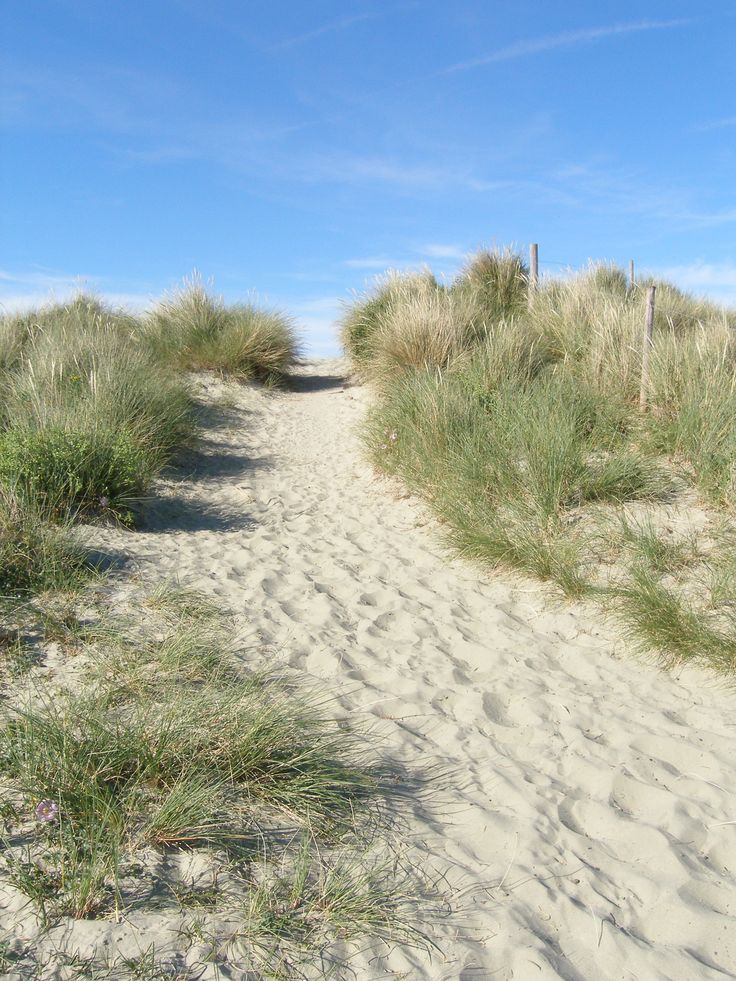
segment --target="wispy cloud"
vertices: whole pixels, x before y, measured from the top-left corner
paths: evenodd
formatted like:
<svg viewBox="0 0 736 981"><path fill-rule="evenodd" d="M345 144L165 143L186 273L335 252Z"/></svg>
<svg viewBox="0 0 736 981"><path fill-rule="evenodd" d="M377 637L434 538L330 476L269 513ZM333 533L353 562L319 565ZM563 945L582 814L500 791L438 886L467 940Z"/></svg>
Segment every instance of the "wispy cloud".
<svg viewBox="0 0 736 981"><path fill-rule="evenodd" d="M271 46L271 50L276 51L301 45L328 33L341 31L356 23L374 19L380 15L377 13L367 12L341 18L324 24L302 34L290 37Z"/></svg>
<svg viewBox="0 0 736 981"><path fill-rule="evenodd" d="M46 269L31 269L20 271L0 270L0 310L11 312L21 311L51 303L65 302L81 291L91 292L116 307L123 307L140 312L152 304L152 296L137 292L127 292L107 287L102 277L90 275L72 275Z"/></svg>
<svg viewBox="0 0 736 981"><path fill-rule="evenodd" d="M451 193L460 190L473 192L508 191L519 183L514 181L485 179L472 171L469 167L457 166L450 162L430 162L405 160L394 157L373 156L336 151L331 153L319 153L299 163L303 179L341 183L366 183L376 185L388 185L409 191L441 190Z"/></svg>
<svg viewBox="0 0 736 981"><path fill-rule="evenodd" d="M406 259L393 258L385 255L372 255L368 256L347 259L341 264L347 268L366 271L375 270L373 271L403 268L406 264Z"/></svg>
<svg viewBox="0 0 736 981"><path fill-rule="evenodd" d="M447 267L457 267L458 263L466 258L468 251L455 244L435 243L426 243L417 247L409 248L404 255L400 257L381 254L350 258L343 261L342 265L347 268L366 271L381 272L391 270L404 272L426 268L431 262L435 267L439 266L442 272L447 272Z"/></svg>
<svg viewBox="0 0 736 981"><path fill-rule="evenodd" d="M693 132L705 132L718 130L727 128L736 127L736 116L731 116L723 118L704 122L693 127Z"/></svg>
<svg viewBox="0 0 736 981"><path fill-rule="evenodd" d="M164 115L182 102L186 89L170 78L154 72L89 63L82 74L72 71L35 67L31 70L21 63L8 63L3 72L4 93L1 105L7 122L31 122L57 129L92 125L111 132L126 132L148 128L153 131L157 123L157 114Z"/></svg>
<svg viewBox="0 0 736 981"><path fill-rule="evenodd" d="M702 259L691 263L660 267L654 270L657 275L676 284L682 288L706 297L711 300L732 308L736 306L736 262L709 263Z"/></svg>
<svg viewBox="0 0 736 981"><path fill-rule="evenodd" d="M716 263L709 263L701 260L692 263L667 267L658 271L666 278L673 279L685 287L693 289L728 288L736 293L736 263L732 262Z"/></svg>
<svg viewBox="0 0 736 981"><path fill-rule="evenodd" d="M455 244L435 243L425 243L420 249L421 254L431 258L437 259L454 260L458 261L465 258L468 251Z"/></svg>
<svg viewBox="0 0 736 981"><path fill-rule="evenodd" d="M337 332L337 321L343 311L343 303L339 297L332 295L306 298L291 297L282 305L288 308L295 318L298 331L310 356L315 357L332 357L340 355L340 345Z"/></svg>
<svg viewBox="0 0 736 981"><path fill-rule="evenodd" d="M583 208L617 216L641 216L658 223L662 228L679 229L707 228L736 223L736 206L730 203L710 210L698 204L692 189L669 182L657 183L636 173L617 168L579 162L569 164L550 172L547 178L549 184L558 187L567 198L567 206L578 209Z"/></svg>
<svg viewBox="0 0 736 981"><path fill-rule="evenodd" d="M692 19L675 19L671 20L648 20L575 30L518 41L510 45L499 48L484 55L448 66L436 74L445 75L472 69L495 63L513 60L539 54L556 49L574 47L592 43L605 38L644 32L682 27L692 23Z"/></svg>

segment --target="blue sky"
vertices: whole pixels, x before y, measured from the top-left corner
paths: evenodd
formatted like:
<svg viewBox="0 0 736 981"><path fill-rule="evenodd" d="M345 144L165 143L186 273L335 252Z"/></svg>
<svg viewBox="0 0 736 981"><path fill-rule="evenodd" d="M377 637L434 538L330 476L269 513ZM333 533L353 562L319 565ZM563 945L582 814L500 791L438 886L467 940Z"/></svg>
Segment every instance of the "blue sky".
<svg viewBox="0 0 736 981"><path fill-rule="evenodd" d="M427 265L450 276L477 246L539 243L543 273L601 258L662 272L688 288L736 304L736 7L730 0L646 2L435 1L237 0L27 0L3 6L1 41L0 111L2 115L0 301L7 309L64 295L80 283L119 303L143 305L196 269L229 299L253 296L295 314L311 353L328 354L337 348L331 325L342 301L383 269Z"/></svg>

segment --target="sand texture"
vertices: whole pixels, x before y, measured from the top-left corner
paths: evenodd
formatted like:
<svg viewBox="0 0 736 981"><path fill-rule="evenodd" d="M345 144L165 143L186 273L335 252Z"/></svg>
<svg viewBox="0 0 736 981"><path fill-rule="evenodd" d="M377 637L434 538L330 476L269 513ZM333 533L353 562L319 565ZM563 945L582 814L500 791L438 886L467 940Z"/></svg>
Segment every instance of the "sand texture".
<svg viewBox="0 0 736 981"><path fill-rule="evenodd" d="M374 720L385 754L410 768L438 767L436 793L410 804L409 838L422 861L444 871L458 891L455 915L427 928L443 953L373 947L356 956L346 977L461 979L718 979L736 976L736 697L710 676L693 672L672 676L634 657L597 608L550 597L539 585L504 574L486 574L446 554L438 528L419 504L374 474L363 457L356 429L370 401L370 391L345 381L342 361L305 363L293 391L269 392L206 380L208 395L232 402L225 410L213 407L206 437L179 476L163 481L140 532L104 531L103 538L129 552L135 572L151 584L171 576L216 598L236 615L257 660L304 671L337 698L337 710Z"/></svg>

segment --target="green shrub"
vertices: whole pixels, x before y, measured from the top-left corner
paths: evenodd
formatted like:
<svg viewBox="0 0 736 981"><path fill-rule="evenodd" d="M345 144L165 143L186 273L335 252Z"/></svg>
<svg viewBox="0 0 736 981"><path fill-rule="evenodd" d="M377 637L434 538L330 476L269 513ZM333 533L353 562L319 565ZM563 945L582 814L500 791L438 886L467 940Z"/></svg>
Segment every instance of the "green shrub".
<svg viewBox="0 0 736 981"><path fill-rule="evenodd" d="M127 516L130 502L144 491L152 477L151 461L141 441L129 431L97 428L87 431L55 428L33 429L12 428L0 435L0 481L9 484L14 482L42 502L49 512L109 512L120 517Z"/></svg>

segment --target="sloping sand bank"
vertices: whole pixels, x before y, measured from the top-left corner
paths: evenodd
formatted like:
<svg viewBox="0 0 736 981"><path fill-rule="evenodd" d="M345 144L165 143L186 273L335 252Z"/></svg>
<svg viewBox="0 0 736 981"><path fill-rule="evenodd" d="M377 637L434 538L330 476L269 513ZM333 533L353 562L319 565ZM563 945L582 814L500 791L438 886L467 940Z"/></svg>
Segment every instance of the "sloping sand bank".
<svg viewBox="0 0 736 981"><path fill-rule="evenodd" d="M736 697L704 674L668 675L631 657L594 609L546 598L539 586L501 575L485 575L445 555L436 528L419 505L376 478L363 460L355 430L371 396L344 382L345 364L323 361L306 364L294 391L270 393L211 382L210 393L233 400L228 422L212 429L185 482L166 482L141 533L108 533L134 557L141 575L154 581L170 575L217 598L241 619L256 651L320 679L346 711L376 717L388 754L412 767L438 762L447 774L433 811L418 801L411 830L417 847L439 868L450 868L453 884L472 888L459 901L460 913L433 931L443 955L402 951L365 953L354 962L356 978L712 979L736 976Z"/></svg>

